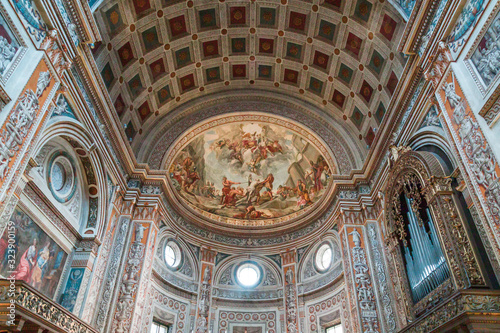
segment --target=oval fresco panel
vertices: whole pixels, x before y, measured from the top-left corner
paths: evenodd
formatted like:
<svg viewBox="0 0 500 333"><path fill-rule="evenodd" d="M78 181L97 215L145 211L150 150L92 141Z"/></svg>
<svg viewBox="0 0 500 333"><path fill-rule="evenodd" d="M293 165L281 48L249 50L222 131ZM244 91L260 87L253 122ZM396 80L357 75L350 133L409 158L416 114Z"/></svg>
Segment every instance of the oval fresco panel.
<svg viewBox="0 0 500 333"><path fill-rule="evenodd" d="M206 215L222 217L222 220L282 220L286 216L297 216L308 210L323 197L329 187L331 176L334 172L331 165L320 150L298 133L284 126L263 122L235 122L213 126L198 134L180 149L174 157L168 169L171 183L179 195L192 206Z"/></svg>

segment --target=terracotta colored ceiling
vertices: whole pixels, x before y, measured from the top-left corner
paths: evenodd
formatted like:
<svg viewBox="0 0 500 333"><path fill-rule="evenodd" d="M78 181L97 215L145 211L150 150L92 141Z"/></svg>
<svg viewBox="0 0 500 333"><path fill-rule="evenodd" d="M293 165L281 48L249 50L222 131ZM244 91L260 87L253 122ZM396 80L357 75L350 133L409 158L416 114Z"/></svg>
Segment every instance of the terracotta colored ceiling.
<svg viewBox="0 0 500 333"><path fill-rule="evenodd" d="M95 58L126 133L134 147L151 131L160 118L186 102L207 94L238 89L251 89L280 92L300 98L324 110L329 116L345 125L362 146L370 146L403 70L404 61L395 51L404 27L404 20L387 1L347 0L295 1L223 1L128 0L124 1L105 1L95 13L104 40L93 48Z"/></svg>

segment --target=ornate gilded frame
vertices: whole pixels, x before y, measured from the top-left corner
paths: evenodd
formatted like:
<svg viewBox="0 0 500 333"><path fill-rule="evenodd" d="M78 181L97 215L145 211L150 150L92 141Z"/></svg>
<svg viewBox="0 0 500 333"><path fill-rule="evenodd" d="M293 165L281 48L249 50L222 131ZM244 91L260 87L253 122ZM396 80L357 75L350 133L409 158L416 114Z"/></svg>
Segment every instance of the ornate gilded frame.
<svg viewBox="0 0 500 333"><path fill-rule="evenodd" d="M445 176L445 169L434 154L427 152L418 152L406 151L393 162L388 178L385 200L385 227L387 231L385 242L385 249L389 264L389 273L396 292L396 300L399 304L399 315L408 322L412 322L422 314L438 305L456 290L468 288L472 285L477 286L485 286L485 280L472 247L454 198L451 184L452 178ZM403 220L398 216L399 210L399 196L404 187L411 183L417 188L417 182L420 189L419 195L425 198L434 221L438 235L450 272L450 277L430 293L417 303L413 302L408 279L405 273L405 268L402 254L400 250L398 237L400 237Z"/></svg>

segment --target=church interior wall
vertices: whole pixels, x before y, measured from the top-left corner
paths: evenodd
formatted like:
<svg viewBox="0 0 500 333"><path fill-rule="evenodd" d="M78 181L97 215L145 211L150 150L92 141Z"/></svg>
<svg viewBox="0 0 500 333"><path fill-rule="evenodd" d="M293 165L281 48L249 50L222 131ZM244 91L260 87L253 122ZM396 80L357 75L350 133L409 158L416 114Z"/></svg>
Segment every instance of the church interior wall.
<svg viewBox="0 0 500 333"><path fill-rule="evenodd" d="M296 0L242 3L233 1L209 2L118 1L2 0L0 4L0 305L0 330L25 332L148 333L157 325L167 327L169 333L331 333L326 329L341 326L344 333L421 332L474 332L499 330L500 296L500 128L498 124L500 105L500 3L484 0L348 2L331 0L303 3ZM256 188L251 181L215 184L203 199L196 177L207 170L209 153L241 166L242 174L269 177L260 173L272 159L289 159L285 191L278 193L278 184L269 178ZM274 142L259 133L244 133L244 123L279 126L288 136ZM181 149L189 149L195 160L182 159L176 189L168 168ZM220 138L214 129L232 117L239 122L239 133L229 133L234 142ZM268 209L260 201L289 200L297 209L288 215ZM238 154L244 150L256 155L253 169L245 166ZM162 58L163 74L154 79L152 61ZM247 50L240 55L230 41L243 38ZM258 64L272 68L271 77L260 77ZM219 54L208 56L211 39L218 41ZM296 57L289 51L294 42L305 52ZM208 83L211 69L217 67L219 78ZM16 304L11 325L8 305ZM224 212L244 206L239 215ZM230 194L240 196L237 201L224 200ZM126 53L131 51L134 61L127 64ZM14 264L8 264L9 254L14 253Z"/></svg>

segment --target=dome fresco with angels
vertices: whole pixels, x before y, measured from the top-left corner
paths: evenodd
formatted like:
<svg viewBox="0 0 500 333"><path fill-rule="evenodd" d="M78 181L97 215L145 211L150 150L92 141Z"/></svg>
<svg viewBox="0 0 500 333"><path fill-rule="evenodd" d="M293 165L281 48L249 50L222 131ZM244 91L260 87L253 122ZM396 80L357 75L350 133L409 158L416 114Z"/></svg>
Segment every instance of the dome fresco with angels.
<svg viewBox="0 0 500 333"><path fill-rule="evenodd" d="M231 223L243 222L242 220L268 222L266 224L285 221L302 215L320 201L328 190L331 177L335 171L332 161L320 152L320 149L291 128L274 123L258 122L243 122L239 121L221 124L206 128L194 136L177 151L168 168L171 184L183 202L204 216Z"/></svg>

